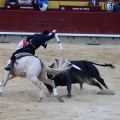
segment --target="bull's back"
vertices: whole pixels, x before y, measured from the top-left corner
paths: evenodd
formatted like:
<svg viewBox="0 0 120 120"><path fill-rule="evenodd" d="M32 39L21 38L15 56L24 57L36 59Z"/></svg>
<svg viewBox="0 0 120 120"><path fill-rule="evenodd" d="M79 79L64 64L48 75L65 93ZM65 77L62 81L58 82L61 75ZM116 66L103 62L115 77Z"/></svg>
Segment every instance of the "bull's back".
<svg viewBox="0 0 120 120"><path fill-rule="evenodd" d="M84 76L84 75L88 75L92 77L99 75L99 72L98 69L90 62L85 60L80 60L80 61L71 61L72 64L75 64L77 66L80 67L83 71L80 71L79 74ZM73 68L71 69L71 73L73 71L77 73L78 72L78 70L75 70L75 68ZM76 71L77 71L77 72Z"/></svg>

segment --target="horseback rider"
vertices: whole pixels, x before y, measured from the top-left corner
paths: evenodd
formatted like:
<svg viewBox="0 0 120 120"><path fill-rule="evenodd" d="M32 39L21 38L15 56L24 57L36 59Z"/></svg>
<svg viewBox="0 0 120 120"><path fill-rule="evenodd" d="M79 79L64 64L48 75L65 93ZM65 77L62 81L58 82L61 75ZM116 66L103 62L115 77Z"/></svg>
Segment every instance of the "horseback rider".
<svg viewBox="0 0 120 120"><path fill-rule="evenodd" d="M51 34L52 35L49 35L49 31L47 30L43 30L41 34L35 33L34 35L28 36L26 40L28 43L27 45L22 48L17 50L13 53L11 57L11 61L10 64L7 65L4 69L8 71L12 70L13 68L14 70L14 65L15 59L16 61L15 54L17 54L23 52L28 52L32 54L33 55L35 55L35 50L39 48L41 45L46 49L47 45L47 42L53 38L55 37L56 30L53 30Z"/></svg>

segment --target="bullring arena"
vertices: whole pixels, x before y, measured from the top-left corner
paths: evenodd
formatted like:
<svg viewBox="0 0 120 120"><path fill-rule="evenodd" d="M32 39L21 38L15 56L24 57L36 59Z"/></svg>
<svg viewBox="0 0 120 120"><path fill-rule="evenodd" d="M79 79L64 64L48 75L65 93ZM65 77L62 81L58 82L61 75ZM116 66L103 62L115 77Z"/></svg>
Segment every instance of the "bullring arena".
<svg viewBox="0 0 120 120"><path fill-rule="evenodd" d="M120 73L119 75L120 67L120 49L119 45L113 45L109 44L105 45L104 44L100 45L91 45L81 44L80 42L76 43L72 42L72 44L69 42L62 42L64 50L60 51L57 42L50 42L46 50L41 47L36 51L36 56L44 60L47 65L50 65L54 60L54 58L59 58L71 60L88 60L93 62L102 63L111 63L117 68L113 69L108 67L104 67L96 66L99 70L101 75L104 79L110 90L114 91L115 95L101 95L97 94L100 90L96 87L91 86L86 84L83 85L84 90L80 91L78 84L72 85L72 98L68 99L64 96L68 93L66 87L57 87L59 94L63 96L64 102L59 102L53 95L49 95L47 89L43 84L44 94L45 96L41 103L37 102L39 96L38 89L35 85L25 78L16 77L7 83L4 93L0 97L0 120L62 120L60 119L67 120L120 120ZM1 82L4 78L4 67L11 55L16 49L17 43L0 43L0 74Z"/></svg>

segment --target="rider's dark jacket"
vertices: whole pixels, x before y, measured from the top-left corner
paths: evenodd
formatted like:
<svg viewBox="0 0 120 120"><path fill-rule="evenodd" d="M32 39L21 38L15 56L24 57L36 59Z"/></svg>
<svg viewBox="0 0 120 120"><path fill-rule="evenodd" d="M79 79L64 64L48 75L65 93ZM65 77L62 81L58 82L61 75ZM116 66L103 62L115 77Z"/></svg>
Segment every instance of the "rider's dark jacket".
<svg viewBox="0 0 120 120"><path fill-rule="evenodd" d="M48 41L53 38L54 38L55 34L56 33L52 32L51 35L37 34L33 34L35 35L28 36L26 41L30 42L29 43L29 44L22 48L15 51L11 57L11 60L15 60L16 58L15 59L15 54L21 53L22 52L26 52L27 51L28 52L32 50L32 52L29 52L34 55L35 54L35 50L41 46L42 45L45 49L47 45L47 41Z"/></svg>
<svg viewBox="0 0 120 120"><path fill-rule="evenodd" d="M36 49L40 47L42 45L44 47L45 47L45 43L49 40L53 38L54 38L55 34L53 31L52 34L47 36L48 35L38 34L36 32L36 34L29 36L28 36L26 41L29 42L31 39L31 43L36 47Z"/></svg>

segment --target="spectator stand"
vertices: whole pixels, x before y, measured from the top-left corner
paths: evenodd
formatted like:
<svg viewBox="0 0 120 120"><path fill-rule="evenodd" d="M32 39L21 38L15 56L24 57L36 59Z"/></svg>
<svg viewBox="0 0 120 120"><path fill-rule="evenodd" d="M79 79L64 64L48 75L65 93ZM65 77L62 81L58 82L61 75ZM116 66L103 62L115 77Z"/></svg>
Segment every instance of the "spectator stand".
<svg viewBox="0 0 120 120"><path fill-rule="evenodd" d="M39 10L38 6L37 8L37 2L36 4L35 0L34 1L30 0L7 0L5 6L5 10Z"/></svg>
<svg viewBox="0 0 120 120"><path fill-rule="evenodd" d="M120 12L120 0L119 3L114 5L113 7L113 11L116 12Z"/></svg>
<svg viewBox="0 0 120 120"><path fill-rule="evenodd" d="M5 8L5 0L0 0L0 8L1 10Z"/></svg>
<svg viewBox="0 0 120 120"><path fill-rule="evenodd" d="M119 3L119 1L117 0L83 0L85 1L81 0L68 0L70 1L62 0L48 0L48 6L47 11L71 11L88 12L109 12L113 11L113 6ZM40 11L40 8L38 8L42 5L39 4L38 6L38 0L7 0L5 6L5 10L35 10Z"/></svg>

